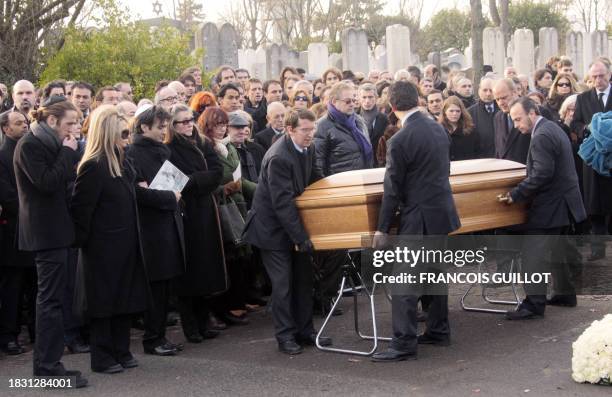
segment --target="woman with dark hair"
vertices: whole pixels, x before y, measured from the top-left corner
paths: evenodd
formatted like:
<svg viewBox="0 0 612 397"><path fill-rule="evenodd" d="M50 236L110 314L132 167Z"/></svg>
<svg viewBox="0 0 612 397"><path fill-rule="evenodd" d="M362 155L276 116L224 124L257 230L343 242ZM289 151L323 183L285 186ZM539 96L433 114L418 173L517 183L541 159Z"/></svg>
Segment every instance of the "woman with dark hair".
<svg viewBox="0 0 612 397"><path fill-rule="evenodd" d="M551 71L547 69L538 69L534 74L534 82L536 91L540 92L544 97L546 97L551 86L553 81L553 75Z"/></svg>
<svg viewBox="0 0 612 397"><path fill-rule="evenodd" d="M147 274L143 260L138 217L135 171L125 159L124 150L128 143L129 133L127 121L118 114L115 105L102 105L93 112L85 151L79 167L71 204L72 217L75 225L76 245L81 248L83 277L85 281L86 313L90 320L90 331L91 367L92 371L113 374L138 365L130 351L130 328L132 315L146 311L149 293Z"/></svg>
<svg viewBox="0 0 612 397"><path fill-rule="evenodd" d="M182 193L184 233L186 258L186 269L184 274L177 279L176 292L179 302L179 311L184 332L189 342L200 343L203 339L215 336L208 324L209 307L206 298L226 292L229 286L222 243L220 224L216 201L213 194L220 182L222 175L222 168L211 141L201 136L193 124L185 122L193 117L191 109L184 105L176 105L172 108L171 117L164 142L171 148L169 161L190 178ZM206 117L207 113L220 109L208 107L200 118Z"/></svg>
<svg viewBox="0 0 612 397"><path fill-rule="evenodd" d="M299 79L299 74L295 68L290 66L285 66L281 71L279 79L282 88L284 93L286 93L286 80L291 77L295 77L298 81Z"/></svg>
<svg viewBox="0 0 612 397"><path fill-rule="evenodd" d="M448 132L451 140L450 153L450 161L473 159L478 158L479 141L478 134L473 133L473 122L471 117L464 106L462 101L457 96L451 96L445 100L439 122Z"/></svg>
<svg viewBox="0 0 612 397"><path fill-rule="evenodd" d="M321 92L325 86L325 85L321 79L320 78L313 81L313 93L312 104L316 104L320 102L320 96Z"/></svg>
<svg viewBox="0 0 612 397"><path fill-rule="evenodd" d="M573 77L569 74L559 73L554 80L548 95L545 106L551 113L555 121L559 119L559 113L561 106L567 97L577 93L577 84Z"/></svg>
<svg viewBox="0 0 612 397"><path fill-rule="evenodd" d="M330 87L339 82L342 80L342 71L337 68L333 67L331 67L324 71L322 75L322 80L325 85Z"/></svg>

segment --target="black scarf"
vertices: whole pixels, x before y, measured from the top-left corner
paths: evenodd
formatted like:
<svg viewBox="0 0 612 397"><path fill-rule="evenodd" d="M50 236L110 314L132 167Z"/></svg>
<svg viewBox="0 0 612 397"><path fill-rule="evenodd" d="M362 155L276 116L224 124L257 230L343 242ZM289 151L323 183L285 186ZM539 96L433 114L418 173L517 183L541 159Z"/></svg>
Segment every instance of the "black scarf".
<svg viewBox="0 0 612 397"><path fill-rule="evenodd" d="M149 138L144 136L140 134L136 134L133 139L133 146L138 146L142 147L151 152L155 153L156 156L162 163L169 158L171 153L170 148L162 143Z"/></svg>
<svg viewBox="0 0 612 397"><path fill-rule="evenodd" d="M32 124L31 130L34 136L38 138L48 149L55 153L61 149L62 143L54 130L45 122L41 122Z"/></svg>
<svg viewBox="0 0 612 397"><path fill-rule="evenodd" d="M204 171L208 169L203 150L203 145L205 144L195 131L191 137L187 137L180 134L175 134L169 145L169 147L175 154L172 159L174 165L187 175L190 175L198 171Z"/></svg>

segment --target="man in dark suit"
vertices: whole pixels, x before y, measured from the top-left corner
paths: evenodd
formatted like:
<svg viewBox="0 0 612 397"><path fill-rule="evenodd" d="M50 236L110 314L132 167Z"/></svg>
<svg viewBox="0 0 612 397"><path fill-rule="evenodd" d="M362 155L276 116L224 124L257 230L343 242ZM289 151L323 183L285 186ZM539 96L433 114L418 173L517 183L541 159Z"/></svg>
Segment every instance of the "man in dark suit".
<svg viewBox="0 0 612 397"><path fill-rule="evenodd" d="M589 73L595 87L578 95L576 102L575 112L570 127L571 131L576 131L581 139L587 137L590 133L588 127L595 113L612 111L612 100L610 79L611 75L610 69L605 63L598 61L591 65ZM591 221L593 235L608 235L610 219L612 212L612 178L600 175L589 166L584 163L583 170L584 200L586 209ZM605 245L601 242L594 242L591 246L591 254L587 260L591 261L605 258Z"/></svg>
<svg viewBox="0 0 612 397"><path fill-rule="evenodd" d="M478 158L495 158L495 138L494 117L500 111L494 99L493 92L494 80L490 78L483 78L480 83L478 93L479 97L479 101L468 109L474 124L474 132L478 134L479 139Z"/></svg>
<svg viewBox="0 0 612 397"><path fill-rule="evenodd" d="M64 331L62 309L62 298L66 287L68 248L74 243L75 235L72 220L68 210L67 184L75 179L75 166L78 159L77 142L70 133L78 121L78 113L75 106L62 97L52 96L37 111L35 115L36 122L29 133L19 140L15 151L14 162L19 199L19 249L34 252L38 278L38 291L36 311L36 335L33 371L35 376L75 376L77 388L88 384L78 371L67 371L60 361L64 348Z"/></svg>
<svg viewBox="0 0 612 397"><path fill-rule="evenodd" d="M284 134L284 121L286 109L282 103L278 102L272 102L267 107L267 116L266 116L269 126L255 134L254 141L260 145L267 151L277 139Z"/></svg>
<svg viewBox="0 0 612 397"><path fill-rule="evenodd" d="M386 128L389 122L387 116L379 111L377 104L377 96L376 85L369 83L367 83L360 86L358 92L358 100L360 106L356 113L360 115L365 121L372 147L373 152L377 153L378 142L383 135ZM378 164L376 158L374 158L374 167L383 166Z"/></svg>
<svg viewBox="0 0 612 397"><path fill-rule="evenodd" d="M302 345L314 345L316 336L312 320L312 270L309 256L313 251L313 245L300 219L294 199L302 193L308 185L320 177L313 171L314 151L312 145L315 129L315 115L309 110L296 110L287 114L285 125L288 132L273 145L264 157L261 172L252 207L247 216L244 234L245 240L260 249L263 262L272 283L272 311L279 351L289 354L297 354L303 351ZM320 343L330 345L332 340L323 337Z"/></svg>
<svg viewBox="0 0 612 397"><path fill-rule="evenodd" d="M494 115L495 153L495 157L499 159L505 159L525 164L531 138L529 134L521 134L519 130L515 127L509 115L510 108L509 105L518 98L515 85L511 79L503 79L496 82L493 89L493 93L495 100L501 111Z"/></svg>
<svg viewBox="0 0 612 397"><path fill-rule="evenodd" d="M13 163L14 152L18 141L28 131L28 124L26 118L21 112L10 110L0 114L0 128L4 139L0 148L0 282L0 349L9 355L18 355L26 351L18 342L18 336L20 332L19 314L22 304L22 298L26 282L34 268L33 256L29 252L19 251L16 237L19 203Z"/></svg>
<svg viewBox="0 0 612 397"><path fill-rule="evenodd" d="M380 212L378 228L374 239L374 247L380 246L380 242L389 231L398 208L400 212L399 234L412 236L445 235L459 228L460 224L453 199L449 180L450 170L450 143L448 135L442 126L429 118L418 110L418 93L416 87L410 82L399 81L390 86L389 97L392 110L402 123L403 128L388 141L387 158L387 166L384 181L384 192ZM431 297L428 314L426 331L417 338L417 303L419 296L415 294L393 296L392 311L393 338L388 350L374 354L373 361L397 361L416 358L418 343L425 344L448 345L450 341L450 328L448 322L448 296L438 294Z"/></svg>
<svg viewBox="0 0 612 397"><path fill-rule="evenodd" d="M510 114L515 125L521 132L532 136L527 160L527 178L506 195L507 203L522 202L530 202L525 234L532 237L525 237L521 254L523 271L528 274L548 272L547 264L564 228L568 227L572 221L581 223L586 217L574 165L571 144L563 130L555 123L548 120L541 116L537 105L530 98L522 97L511 104ZM507 313L507 318L513 320L521 320L539 317L544 314L546 303L546 283L524 285L527 296L517 310ZM571 287L567 265L562 266L555 264L552 270L557 291L568 294L567 299L573 299L575 304L575 293L568 291Z"/></svg>

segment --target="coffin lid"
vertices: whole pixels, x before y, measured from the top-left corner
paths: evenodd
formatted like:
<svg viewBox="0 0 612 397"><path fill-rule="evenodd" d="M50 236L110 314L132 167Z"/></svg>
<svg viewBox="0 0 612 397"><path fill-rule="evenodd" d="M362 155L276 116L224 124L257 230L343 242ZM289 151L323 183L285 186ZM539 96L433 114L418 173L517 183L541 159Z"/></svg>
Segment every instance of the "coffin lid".
<svg viewBox="0 0 612 397"><path fill-rule="evenodd" d="M381 184L384 178L385 168L376 168L373 169L350 171L329 176L310 185L305 190L310 191L323 189ZM494 159L474 159L476 160L455 161L451 162L451 176L478 174L501 171L522 170L526 165L508 160Z"/></svg>

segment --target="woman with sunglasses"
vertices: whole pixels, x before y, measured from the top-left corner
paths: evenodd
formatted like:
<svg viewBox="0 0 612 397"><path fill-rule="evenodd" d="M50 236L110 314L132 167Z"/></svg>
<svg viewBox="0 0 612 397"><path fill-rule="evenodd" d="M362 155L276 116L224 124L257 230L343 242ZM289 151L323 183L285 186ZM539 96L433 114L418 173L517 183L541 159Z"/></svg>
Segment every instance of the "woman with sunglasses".
<svg viewBox="0 0 612 397"><path fill-rule="evenodd" d="M211 327L208 320L210 311L208 298L225 292L229 286L221 235L221 231L217 206L213 195L221 180L222 168L212 142L201 135L195 126L192 111L187 106L178 104L171 109L171 116L164 142L168 145L171 153L169 161L190 178L182 193L186 267L185 273L176 280L176 288L183 331L188 341L192 343L199 343L218 334ZM219 108L207 107L200 119L209 112Z"/></svg>
<svg viewBox="0 0 612 397"><path fill-rule="evenodd" d="M548 97L547 97L545 106L551 113L554 121L559 120L560 115L559 112L562 105L566 98L577 93L578 91L576 82L570 74L559 73L554 80L550 89Z"/></svg>
<svg viewBox="0 0 612 397"><path fill-rule="evenodd" d="M300 109L305 110L309 109L312 103L310 98L306 92L302 90L298 90L290 93L289 101L292 107L296 110Z"/></svg>
<svg viewBox="0 0 612 397"><path fill-rule="evenodd" d="M90 320L91 367L92 371L113 374L138 365L130 351L130 328L132 315L146 310L148 291L146 272L142 257L140 242L136 197L135 174L133 168L125 159L124 150L128 143L129 133L127 121L118 114L115 105L102 105L92 113L86 148L77 172L77 177L71 204L71 211L75 227L76 243L81 249L87 308L86 313Z"/></svg>

